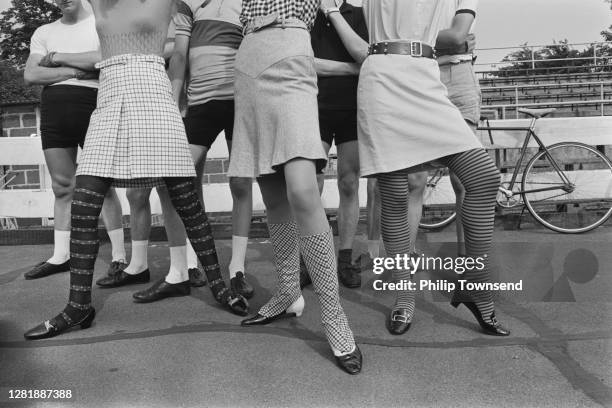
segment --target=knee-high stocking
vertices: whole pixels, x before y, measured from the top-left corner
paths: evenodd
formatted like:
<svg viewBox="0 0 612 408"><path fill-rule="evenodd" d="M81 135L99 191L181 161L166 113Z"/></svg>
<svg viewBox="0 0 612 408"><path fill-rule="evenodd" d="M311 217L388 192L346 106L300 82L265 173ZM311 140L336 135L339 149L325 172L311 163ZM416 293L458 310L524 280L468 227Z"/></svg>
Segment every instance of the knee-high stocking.
<svg viewBox="0 0 612 408"><path fill-rule="evenodd" d="M173 205L184 224L187 235L208 279L210 288L215 298L219 303L229 305L236 312L240 314L246 313L247 304L245 299L233 293L226 285L221 276L220 267L210 224L197 195L194 180L190 178L164 178Z"/></svg>
<svg viewBox="0 0 612 408"><path fill-rule="evenodd" d="M457 175L465 189L465 196L462 207L462 221L464 229L466 250L467 256L483 258L484 268L464 272L464 277L467 281L475 283L486 282L490 281L489 260L494 224L494 214L496 197L500 180L500 175L491 158L484 149L477 149L445 157L442 161ZM489 321L494 309L492 291L474 290L469 293L469 298L475 303L485 320Z"/></svg>
<svg viewBox="0 0 612 408"><path fill-rule="evenodd" d="M273 247L274 258L278 279L276 291L271 299L260 309L259 314L268 317L276 316L284 311L300 297L301 293L299 283L299 268L300 266L298 232L297 226L295 222L289 222L287 223L273 224L269 223L268 226L270 237Z"/></svg>
<svg viewBox="0 0 612 408"><path fill-rule="evenodd" d="M91 307L91 292L94 268L99 246L98 231L98 222L105 196L111 184L111 180L92 176L77 176L76 185L71 208L70 277L70 284L69 303L60 315L66 323L70 324L81 320L89 311Z"/></svg>
<svg viewBox="0 0 612 408"><path fill-rule="evenodd" d="M314 290L318 297L321 309L322 324L327 338L336 356L352 352L355 347L355 342L345 314L340 302L336 269L336 260L332 233L330 229L323 233L309 236L301 236L299 240L301 253L313 283ZM299 290L299 280L295 274L296 281ZM296 266L299 266L299 262L296 258Z"/></svg>
<svg viewBox="0 0 612 408"><path fill-rule="evenodd" d="M381 233L388 258L406 254L409 255L412 247L410 240L410 229L408 217L408 201L409 185L406 171L396 171L398 172L386 173L378 176L378 183L381 199ZM407 309L411 318L414 314L415 304L415 292L411 290L402 290L397 292L396 302L393 309ZM407 281L412 279L412 273L408 270L394 269L392 275L395 282Z"/></svg>

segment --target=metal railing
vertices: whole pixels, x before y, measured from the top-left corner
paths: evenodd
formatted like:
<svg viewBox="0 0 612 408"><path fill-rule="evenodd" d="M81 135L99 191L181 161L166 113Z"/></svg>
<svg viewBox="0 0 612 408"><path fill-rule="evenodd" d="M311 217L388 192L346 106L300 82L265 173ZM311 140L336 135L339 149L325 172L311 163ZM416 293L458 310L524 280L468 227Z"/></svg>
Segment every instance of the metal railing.
<svg viewBox="0 0 612 408"><path fill-rule="evenodd" d="M513 85L490 87L481 87L483 93L490 93L497 90L514 90L514 103L508 104L483 104L482 109L492 109L501 110L501 119L506 119L506 110L514 110L518 119L519 115L518 109L525 107L548 107L583 106L587 105L589 106L598 105L600 110L600 116L604 116L604 106L612 104L612 99L605 99L605 86L612 86L612 81L598 81L594 82L583 82L560 84ZM599 86L598 98L578 101L560 101L534 102L520 101L521 97L528 97L528 95L522 94L518 91L525 89L555 89L564 88L587 87ZM555 96L554 94L545 94L540 97L546 97ZM530 98L538 95L529 95ZM507 99L511 96L505 96Z"/></svg>
<svg viewBox="0 0 612 408"><path fill-rule="evenodd" d="M526 71L543 72L547 70L559 69L572 70L590 70L599 68L610 69L609 62L611 57L603 54L605 47L612 47L612 42L595 42L591 43L577 43L565 44L565 43L512 47L479 48L475 51L480 60L475 64L477 73L482 75L483 77L499 75L500 68L508 67L518 63L528 64L530 68L519 68L515 71ZM571 50L580 50L584 51L591 46L593 47L591 56L564 58L555 58L549 59L537 58L538 52L550 47L566 47ZM513 61L503 61L500 59L508 55L513 51L525 50L529 50L531 58ZM546 67L538 66L538 64L545 64L548 62L552 63L567 62L564 66ZM494 60L481 61L488 54L496 55ZM592 64L576 66L575 62L591 61ZM478 69L482 67L487 67L490 69ZM501 51L506 55L499 56Z"/></svg>

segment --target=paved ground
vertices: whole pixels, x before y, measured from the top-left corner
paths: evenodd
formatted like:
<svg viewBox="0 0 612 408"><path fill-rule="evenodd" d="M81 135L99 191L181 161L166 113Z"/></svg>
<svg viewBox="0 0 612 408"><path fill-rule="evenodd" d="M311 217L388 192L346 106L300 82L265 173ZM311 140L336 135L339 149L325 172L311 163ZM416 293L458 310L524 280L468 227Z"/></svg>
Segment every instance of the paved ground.
<svg viewBox="0 0 612 408"><path fill-rule="evenodd" d="M0 247L0 406L155 407L308 407L312 406L461 407L569 407L612 406L612 304L609 297L612 292L612 226L585 235L567 236L542 230L498 231L492 261L499 281L511 282L523 281L523 291L502 294L497 307L499 319L513 331L508 339L483 336L466 308L452 309L448 304L446 292L426 291L419 293L416 318L409 332L400 338L389 335L383 325L393 294L373 291L372 282L379 277L367 271L361 290L341 289L342 300L365 358L362 375L350 376L337 369L318 322L318 304L311 288L305 291L307 310L301 318L281 321L267 327L248 329L239 327L240 317L232 315L217 306L207 287L194 290L191 296L145 305L133 304L130 295L145 285L93 292L98 316L92 328L37 342L24 342L22 331L55 314L66 301L68 273L36 281L24 281L21 275L51 252L51 245ZM248 272L257 291L251 307L255 312L270 296L274 278L270 247L264 239L250 241L248 256ZM10 403L8 389L71 389L74 397L68 403ZM428 255L449 255L454 252L452 231L421 235L418 247ZM168 251L163 243L150 249L153 278L161 277L168 266ZM97 265L96 277L105 273L110 248L105 244ZM229 241L218 241L222 262L227 265L230 252ZM453 277L435 272L419 274L420 279Z"/></svg>

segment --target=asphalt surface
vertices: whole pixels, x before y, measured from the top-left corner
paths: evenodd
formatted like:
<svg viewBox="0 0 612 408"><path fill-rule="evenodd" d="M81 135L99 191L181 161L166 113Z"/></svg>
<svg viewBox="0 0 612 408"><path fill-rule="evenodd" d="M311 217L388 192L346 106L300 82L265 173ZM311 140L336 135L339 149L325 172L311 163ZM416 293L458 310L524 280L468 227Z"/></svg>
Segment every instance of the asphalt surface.
<svg viewBox="0 0 612 408"><path fill-rule="evenodd" d="M146 304L133 304L131 294L147 285L94 291L94 304L98 314L91 329L73 331L50 340L24 342L22 332L55 314L64 306L68 290L68 272L35 281L24 281L23 274L53 251L50 245L0 247L0 406L151 407L570 407L612 406L612 305L609 298L612 291L612 226L579 236L562 235L544 230L497 231L491 261L495 279L504 282L523 282L523 291L501 292L496 308L498 319L513 332L510 337L500 338L483 335L467 308L450 308L448 291L419 291L416 314L411 329L403 336L390 336L383 324L395 294L373 290L373 281L389 277L364 271L360 290L341 288L342 301L364 357L363 372L353 377L337 368L320 326L318 302L312 288L305 289L306 309L301 318L282 320L261 328L240 328L240 318L217 306L207 286L193 290L190 296ZM257 292L250 306L253 313L270 297L276 281L270 245L264 238L249 241L247 275ZM418 249L427 255L450 256L455 252L453 230L419 235ZM46 389L72 390L71 400L10 400L8 391ZM166 243L154 243L148 252L153 280L164 275L170 262ZM111 247L104 243L96 266L95 279L106 273ZM456 274L434 270L417 274L418 280L456 280ZM222 264L229 263L230 240L217 242ZM365 248L362 236L354 254Z"/></svg>

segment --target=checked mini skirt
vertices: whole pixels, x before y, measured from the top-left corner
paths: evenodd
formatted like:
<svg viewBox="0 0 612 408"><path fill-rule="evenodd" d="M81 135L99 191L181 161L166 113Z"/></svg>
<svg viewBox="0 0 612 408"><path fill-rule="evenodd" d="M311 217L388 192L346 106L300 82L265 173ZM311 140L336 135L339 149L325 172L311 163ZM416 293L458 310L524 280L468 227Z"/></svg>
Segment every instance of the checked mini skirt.
<svg viewBox="0 0 612 408"><path fill-rule="evenodd" d="M173 97L170 82L164 68L164 59L155 55L125 54L111 57L96 65L100 70L100 83L96 109L92 114L89 127L77 171L77 175L87 175L113 179L113 186L139 188L163 186L163 177L195 177L195 169L186 136L183 122L176 103Z"/></svg>

